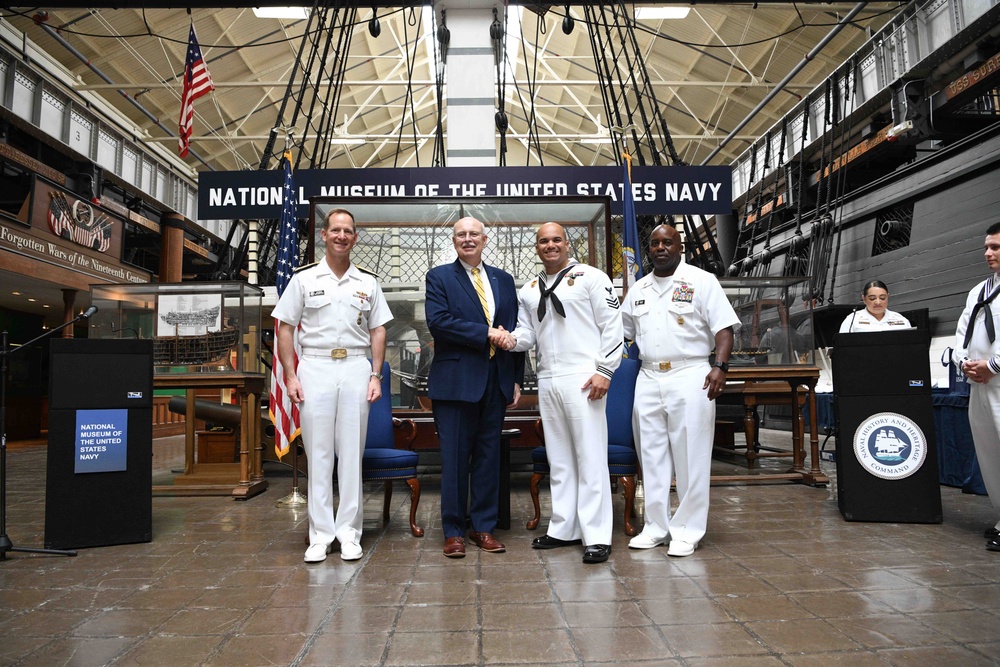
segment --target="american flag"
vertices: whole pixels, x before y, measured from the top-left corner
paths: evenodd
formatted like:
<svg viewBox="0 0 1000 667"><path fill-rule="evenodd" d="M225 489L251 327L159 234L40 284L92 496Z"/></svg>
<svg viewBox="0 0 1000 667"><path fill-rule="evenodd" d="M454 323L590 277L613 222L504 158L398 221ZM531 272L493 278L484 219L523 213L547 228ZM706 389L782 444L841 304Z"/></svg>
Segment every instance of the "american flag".
<svg viewBox="0 0 1000 667"><path fill-rule="evenodd" d="M274 350L272 368L271 387L269 397L269 416L275 427L275 452L280 460L290 449L290 444L300 433L298 407L289 400L286 392L283 367L278 352L278 332L280 326L290 326L274 319ZM286 151L282 160L284 172L283 199L282 209L279 220L280 235L276 265L276 284L278 299L282 295L297 265L298 255L298 234L296 213L296 201L293 183L290 151ZM296 351L293 363L297 366L298 356Z"/></svg>
<svg viewBox="0 0 1000 667"><path fill-rule="evenodd" d="M179 127L179 157L187 157L190 139L192 132L194 113L194 101L215 89L211 76L204 61L192 21L190 26L189 41L184 76Z"/></svg>
<svg viewBox="0 0 1000 667"><path fill-rule="evenodd" d="M73 231L74 226L69 205L62 193L53 191L49 193L51 198L50 205L48 212L48 217L50 228L57 236L69 238Z"/></svg>

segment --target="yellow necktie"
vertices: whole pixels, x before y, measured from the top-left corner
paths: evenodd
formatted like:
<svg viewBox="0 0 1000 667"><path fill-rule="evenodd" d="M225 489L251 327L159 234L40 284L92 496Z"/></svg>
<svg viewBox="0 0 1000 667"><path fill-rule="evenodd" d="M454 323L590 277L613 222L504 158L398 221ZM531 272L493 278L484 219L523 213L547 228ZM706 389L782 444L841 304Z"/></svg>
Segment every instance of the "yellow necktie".
<svg viewBox="0 0 1000 667"><path fill-rule="evenodd" d="M480 276L480 269L476 266L472 271L474 286L482 307L487 324L490 325L489 308L485 293L485 288ZM495 355L495 346L490 342L490 359Z"/></svg>

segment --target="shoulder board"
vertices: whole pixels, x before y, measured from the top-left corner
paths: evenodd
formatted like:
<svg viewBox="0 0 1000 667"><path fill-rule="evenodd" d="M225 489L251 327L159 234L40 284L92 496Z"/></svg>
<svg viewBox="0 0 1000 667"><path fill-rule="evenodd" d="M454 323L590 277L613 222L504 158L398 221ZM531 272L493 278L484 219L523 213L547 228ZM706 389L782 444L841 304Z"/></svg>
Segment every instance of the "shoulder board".
<svg viewBox="0 0 1000 667"><path fill-rule="evenodd" d="M371 270L359 265L355 264L356 268L363 273L370 275L376 278L379 277L377 273Z"/></svg>
<svg viewBox="0 0 1000 667"><path fill-rule="evenodd" d="M296 267L293 271L293 273L297 273L303 270L316 266L319 262L318 261L309 264L303 265Z"/></svg>

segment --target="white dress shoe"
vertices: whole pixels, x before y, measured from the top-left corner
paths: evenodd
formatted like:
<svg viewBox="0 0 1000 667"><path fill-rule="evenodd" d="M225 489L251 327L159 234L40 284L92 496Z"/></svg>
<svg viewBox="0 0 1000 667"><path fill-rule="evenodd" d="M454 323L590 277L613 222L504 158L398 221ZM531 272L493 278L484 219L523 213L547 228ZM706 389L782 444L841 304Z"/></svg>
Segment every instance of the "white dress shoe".
<svg viewBox="0 0 1000 667"><path fill-rule="evenodd" d="M322 544L311 544L307 549L304 556L304 561L308 563L317 563L325 560L329 549L328 545Z"/></svg>
<svg viewBox="0 0 1000 667"><path fill-rule="evenodd" d="M669 544L668 551L668 556L683 557L692 555L696 548L696 544L691 543L676 539L672 539Z"/></svg>
<svg viewBox="0 0 1000 667"><path fill-rule="evenodd" d="M342 543L340 551L342 560L349 561L360 559L363 555L363 551L359 544L355 542L351 542L347 543Z"/></svg>
<svg viewBox="0 0 1000 667"><path fill-rule="evenodd" d="M659 539L652 538L643 533L641 533L631 539L628 545L630 549L651 549L666 543L667 539L666 537Z"/></svg>

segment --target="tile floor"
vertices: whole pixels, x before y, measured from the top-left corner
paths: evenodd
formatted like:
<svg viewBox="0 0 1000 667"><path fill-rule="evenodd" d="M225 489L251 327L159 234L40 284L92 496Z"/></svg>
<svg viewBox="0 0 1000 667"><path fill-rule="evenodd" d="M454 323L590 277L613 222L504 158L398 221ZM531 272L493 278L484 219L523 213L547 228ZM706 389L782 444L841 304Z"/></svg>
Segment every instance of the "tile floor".
<svg viewBox="0 0 1000 667"><path fill-rule="evenodd" d="M261 665L773 665L987 665L1000 663L1000 554L985 552L981 532L994 520L987 499L942 486L945 521L939 525L845 523L837 511L835 491L788 484L713 486L709 532L699 551L687 559L670 559L664 548L634 553L618 528L609 563L583 566L579 548L535 552L524 524L531 514L526 472L514 475L512 509L514 529L497 533L509 549L505 555L473 551L463 560L448 560L441 554L436 477L426 474L418 518L428 533L418 540L407 529L408 496L398 486L391 523L381 525L379 488L367 494L363 560L345 564L336 554L317 566L302 563L305 511L274 507L289 488L289 478L278 470L267 493L242 503L225 498L155 498L152 543L83 549L76 558L11 553L0 565L0 665ZM42 546L44 525L44 446L11 447L8 457L8 534L17 546ZM168 438L154 444L154 466L161 475L179 464L180 441Z"/></svg>

